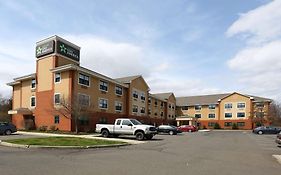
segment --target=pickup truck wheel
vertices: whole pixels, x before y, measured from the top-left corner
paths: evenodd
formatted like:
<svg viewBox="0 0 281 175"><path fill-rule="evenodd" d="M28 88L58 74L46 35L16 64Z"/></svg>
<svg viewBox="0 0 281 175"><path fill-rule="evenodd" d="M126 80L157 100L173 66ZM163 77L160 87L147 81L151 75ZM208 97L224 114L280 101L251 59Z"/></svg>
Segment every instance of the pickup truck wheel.
<svg viewBox="0 0 281 175"><path fill-rule="evenodd" d="M139 140L143 140L144 138L144 133L139 131L139 132L136 133L136 139Z"/></svg>
<svg viewBox="0 0 281 175"><path fill-rule="evenodd" d="M147 140L151 140L152 139L154 135L147 135L145 136Z"/></svg>
<svg viewBox="0 0 281 175"><path fill-rule="evenodd" d="M174 132L173 131L169 131L169 135L174 135Z"/></svg>
<svg viewBox="0 0 281 175"><path fill-rule="evenodd" d="M109 137L109 131L107 129L103 129L105 130L102 130L101 135L104 137Z"/></svg>

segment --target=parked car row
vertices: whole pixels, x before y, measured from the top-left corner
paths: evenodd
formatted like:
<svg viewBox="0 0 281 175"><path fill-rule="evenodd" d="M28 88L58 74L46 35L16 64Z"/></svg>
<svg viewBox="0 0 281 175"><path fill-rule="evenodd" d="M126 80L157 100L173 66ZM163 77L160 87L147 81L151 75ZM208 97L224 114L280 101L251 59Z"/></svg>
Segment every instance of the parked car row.
<svg viewBox="0 0 281 175"><path fill-rule="evenodd" d="M259 127L258 127L254 129L253 128L253 133L260 134L260 135L265 134L277 134L281 132L281 128L277 127L267 126L261 126Z"/></svg>

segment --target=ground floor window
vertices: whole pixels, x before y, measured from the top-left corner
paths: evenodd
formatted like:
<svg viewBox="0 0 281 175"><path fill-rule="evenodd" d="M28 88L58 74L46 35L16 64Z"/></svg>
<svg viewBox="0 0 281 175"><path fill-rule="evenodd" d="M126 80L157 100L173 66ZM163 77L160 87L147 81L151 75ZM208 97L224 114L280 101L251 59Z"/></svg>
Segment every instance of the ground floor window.
<svg viewBox="0 0 281 175"><path fill-rule="evenodd" d="M102 124L107 124L107 118L103 117L102 116L99 120L99 123Z"/></svg>
<svg viewBox="0 0 281 175"><path fill-rule="evenodd" d="M244 127L245 126L245 122L237 122L237 126L240 127Z"/></svg>
<svg viewBox="0 0 281 175"><path fill-rule="evenodd" d="M232 122L225 122L224 125L225 126L227 127L232 126Z"/></svg>
<svg viewBox="0 0 281 175"><path fill-rule="evenodd" d="M85 125L89 125L89 121L88 117L83 117L79 119L79 121L80 125L85 126Z"/></svg>
<svg viewBox="0 0 281 175"><path fill-rule="evenodd" d="M210 127L214 127L215 125L215 123L213 122L208 122L208 126Z"/></svg>
<svg viewBox="0 0 281 175"><path fill-rule="evenodd" d="M55 124L59 124L60 120L60 118L57 114L55 117L54 115L54 122Z"/></svg>

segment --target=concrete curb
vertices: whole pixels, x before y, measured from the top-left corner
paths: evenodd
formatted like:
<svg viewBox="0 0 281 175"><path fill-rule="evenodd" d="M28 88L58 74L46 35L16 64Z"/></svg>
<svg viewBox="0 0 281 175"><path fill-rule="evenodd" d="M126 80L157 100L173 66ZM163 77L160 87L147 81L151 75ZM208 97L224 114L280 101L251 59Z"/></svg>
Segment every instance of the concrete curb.
<svg viewBox="0 0 281 175"><path fill-rule="evenodd" d="M36 145L25 145L10 143L3 141L0 140L0 145L8 147L21 148L29 149L30 148L38 148L55 149L82 149L99 148L103 148L118 147L132 145L128 143L120 144L103 145L97 145L81 146L52 146Z"/></svg>

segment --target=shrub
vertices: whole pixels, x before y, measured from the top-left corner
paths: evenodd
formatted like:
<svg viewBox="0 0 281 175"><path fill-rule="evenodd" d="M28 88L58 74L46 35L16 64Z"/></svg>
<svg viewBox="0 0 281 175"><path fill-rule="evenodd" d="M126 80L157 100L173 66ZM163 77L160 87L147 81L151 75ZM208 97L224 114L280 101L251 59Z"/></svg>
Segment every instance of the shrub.
<svg viewBox="0 0 281 175"><path fill-rule="evenodd" d="M40 131L47 131L47 128L49 127L45 126L41 126L37 129Z"/></svg>
<svg viewBox="0 0 281 175"><path fill-rule="evenodd" d="M207 129L205 125L203 125L203 129Z"/></svg>
<svg viewBox="0 0 281 175"><path fill-rule="evenodd" d="M217 123L215 123L214 128L215 129L221 129L220 125Z"/></svg>
<svg viewBox="0 0 281 175"><path fill-rule="evenodd" d="M54 125L53 125L48 128L52 131L56 131L58 128Z"/></svg>
<svg viewBox="0 0 281 175"><path fill-rule="evenodd" d="M237 130L238 129L238 125L235 123L233 123L232 128L232 129Z"/></svg>

